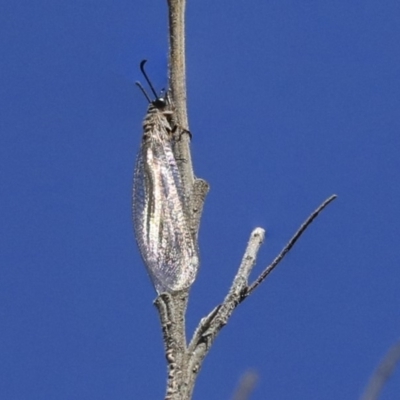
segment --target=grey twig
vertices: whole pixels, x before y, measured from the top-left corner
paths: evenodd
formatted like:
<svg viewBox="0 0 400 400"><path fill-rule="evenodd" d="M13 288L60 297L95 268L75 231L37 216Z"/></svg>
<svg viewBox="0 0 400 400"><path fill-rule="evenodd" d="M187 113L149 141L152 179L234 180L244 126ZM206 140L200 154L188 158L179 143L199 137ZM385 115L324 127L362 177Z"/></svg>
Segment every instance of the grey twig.
<svg viewBox="0 0 400 400"><path fill-rule="evenodd" d="M245 299L251 294L254 289L258 286L283 258L296 242L309 225L326 206L336 198L335 194L321 204L302 225L282 251L275 259L271 265L267 267L257 280L250 287L248 284L249 275L255 265L258 252L264 240L265 232L262 228L257 228L252 232L240 266L229 291L223 302L217 307L207 316L201 320L199 325L194 334L188 348L190 360L190 364L197 372L201 367L202 363L216 337L220 331L227 323L235 308Z"/></svg>
<svg viewBox="0 0 400 400"><path fill-rule="evenodd" d="M379 364L375 371L371 377L364 393L360 400L378 400L380 394L384 386L394 371L395 367L400 361L400 340L390 348L384 357Z"/></svg>
<svg viewBox="0 0 400 400"><path fill-rule="evenodd" d="M176 125L182 130L189 132L189 125L187 113L186 73L185 44L185 16L186 0L168 0L169 26L169 93L174 109L173 119ZM190 135L185 134L181 134L179 140L176 141L174 149L175 157L178 162L178 166L180 170L186 197L190 198L195 177L193 170L190 149Z"/></svg>
<svg viewBox="0 0 400 400"><path fill-rule="evenodd" d="M282 260L285 256L291 249L304 232L313 221L317 217L321 211L337 198L337 195L332 195L321 204L307 219L300 227L280 253L273 261L259 276L254 283L249 286L243 294L243 298L249 296L272 271Z"/></svg>
<svg viewBox="0 0 400 400"><path fill-rule="evenodd" d="M172 120L178 129L173 149L175 159L177 163L182 180L185 196L185 211L191 234L195 241L197 248L197 239L200 220L205 198L209 188L206 181L195 178L192 163L190 149L190 141L189 126L187 114L186 89L185 40L185 12L186 0L168 0L169 28L169 89L168 96L173 108ZM185 316L189 289L178 292L161 294L155 301L160 317L162 327L168 370L168 377L166 395L165 400L190 400L194 385L194 376L188 367L189 363L185 332Z"/></svg>
<svg viewBox="0 0 400 400"><path fill-rule="evenodd" d="M189 124L187 112L186 75L185 42L185 16L186 0L168 0L169 28L169 97L173 107L173 113L172 118L179 131L173 147L174 154L180 173L183 185L185 196L185 205L188 222L193 237L197 243L197 238L200 220L203 209L205 198L209 190L209 185L205 180L196 178L193 169L190 148L191 135L189 131Z"/></svg>
<svg viewBox="0 0 400 400"><path fill-rule="evenodd" d="M208 352L217 334L227 322L230 316L240 301L242 291L247 287L247 283L248 277L255 263L258 251L264 239L265 231L261 228L256 228L251 234L249 241L240 266L229 291L222 304L217 307L201 320L199 325L194 334L189 346L189 350L196 359L194 363L199 364Z"/></svg>
<svg viewBox="0 0 400 400"><path fill-rule="evenodd" d="M169 16L169 88L175 108L175 116L177 124L184 129L188 129L187 107L186 96L186 70L185 47L185 16L186 0L168 0Z"/></svg>
<svg viewBox="0 0 400 400"><path fill-rule="evenodd" d="M168 370L167 388L165 400L184 400L186 397L181 397L182 389L185 384L184 376L186 351L185 321L184 317L187 305L188 293L186 290L172 294L164 293L157 297L155 304L159 312L163 335L164 344Z"/></svg>

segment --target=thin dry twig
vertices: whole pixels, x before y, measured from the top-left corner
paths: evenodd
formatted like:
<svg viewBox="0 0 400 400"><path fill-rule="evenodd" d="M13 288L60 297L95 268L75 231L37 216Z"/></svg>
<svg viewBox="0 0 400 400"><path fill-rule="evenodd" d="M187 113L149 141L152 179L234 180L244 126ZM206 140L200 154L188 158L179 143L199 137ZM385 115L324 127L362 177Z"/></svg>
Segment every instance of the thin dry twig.
<svg viewBox="0 0 400 400"><path fill-rule="evenodd" d="M259 276L254 283L250 285L242 295L244 298L250 295L264 280L282 260L285 256L291 249L307 228L314 220L318 216L321 211L337 198L337 195L334 194L327 199L311 214L294 235L280 253L273 261Z"/></svg>
<svg viewBox="0 0 400 400"><path fill-rule="evenodd" d="M189 365L194 372L191 376L193 380L199 371L203 362L218 334L227 323L235 308L245 299L249 296L256 286L252 285L248 287L248 277L255 265L258 252L264 239L265 231L261 228L256 228L251 234L249 241L240 266L229 291L223 302L209 314L201 320L188 347ZM282 260L284 256L291 249L302 234L323 209L338 196L334 195L323 202L307 219L273 262L266 270L267 274L262 273L263 278L258 282L261 283L277 264ZM250 292L249 288L253 288Z"/></svg>
<svg viewBox="0 0 400 400"><path fill-rule="evenodd" d="M393 373L398 363L400 363L400 340L390 348L380 363L371 377L364 393L360 400L377 400L384 386L390 377Z"/></svg>

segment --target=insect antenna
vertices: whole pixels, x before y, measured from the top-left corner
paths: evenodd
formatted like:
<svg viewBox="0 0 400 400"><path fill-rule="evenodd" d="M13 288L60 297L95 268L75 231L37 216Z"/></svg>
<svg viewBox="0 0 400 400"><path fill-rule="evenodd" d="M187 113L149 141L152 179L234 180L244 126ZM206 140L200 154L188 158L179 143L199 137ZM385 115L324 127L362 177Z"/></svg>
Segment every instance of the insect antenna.
<svg viewBox="0 0 400 400"><path fill-rule="evenodd" d="M147 93L143 87L140 82L136 81L135 83L140 89L150 104L152 102L150 98Z"/></svg>
<svg viewBox="0 0 400 400"><path fill-rule="evenodd" d="M142 60L140 64L140 69L148 84L150 88L156 99L160 98L159 97L152 84L144 68L145 63L146 65L147 60Z"/></svg>

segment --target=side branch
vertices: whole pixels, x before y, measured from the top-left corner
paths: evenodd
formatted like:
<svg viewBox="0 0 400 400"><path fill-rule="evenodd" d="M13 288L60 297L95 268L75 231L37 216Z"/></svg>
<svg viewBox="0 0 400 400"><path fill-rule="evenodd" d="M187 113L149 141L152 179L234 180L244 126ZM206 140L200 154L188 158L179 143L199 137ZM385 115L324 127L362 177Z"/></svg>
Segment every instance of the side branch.
<svg viewBox="0 0 400 400"><path fill-rule="evenodd" d="M249 286L242 295L243 299L249 296L264 280L272 271L282 260L285 256L291 249L304 232L324 208L325 208L333 201L337 198L337 195L332 195L321 204L307 219L300 227L294 235L280 253L273 261L259 276L254 283Z"/></svg>
<svg viewBox="0 0 400 400"><path fill-rule="evenodd" d="M190 355L190 363L197 374L201 366L203 360L219 332L227 323L235 308L252 293L255 288L260 284L279 263L290 250L311 223L325 207L333 201L338 196L332 195L319 206L307 219L280 253L274 260L260 275L253 284L249 286L248 282L249 276L256 262L256 258L259 250L264 239L265 231L261 228L256 228L252 233L240 266L229 291L222 304L218 306L207 316L202 319L193 336L188 348L188 352Z"/></svg>
<svg viewBox="0 0 400 400"><path fill-rule="evenodd" d="M203 210L206 195L208 194L209 189L209 185L206 181L202 179L196 178L193 187L190 199L191 199L189 212L190 214L190 228L193 239L197 244L200 221Z"/></svg>

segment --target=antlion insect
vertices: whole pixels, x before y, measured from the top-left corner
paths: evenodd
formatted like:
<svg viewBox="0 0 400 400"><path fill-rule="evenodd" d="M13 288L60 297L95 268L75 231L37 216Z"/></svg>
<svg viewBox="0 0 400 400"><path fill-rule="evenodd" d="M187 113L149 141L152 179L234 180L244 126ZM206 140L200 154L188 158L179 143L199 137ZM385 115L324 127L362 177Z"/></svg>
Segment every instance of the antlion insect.
<svg viewBox="0 0 400 400"><path fill-rule="evenodd" d="M190 232L184 208L185 198L181 176L172 149L173 139L173 130L171 124L172 108L168 98L159 97L156 92L144 69L145 59L140 64L141 71L155 97L153 102L140 83L136 82L150 104L143 122L143 138L135 166L133 190L133 218L135 234L140 251L157 293L178 291L189 287L195 279L199 263L197 249Z"/></svg>

